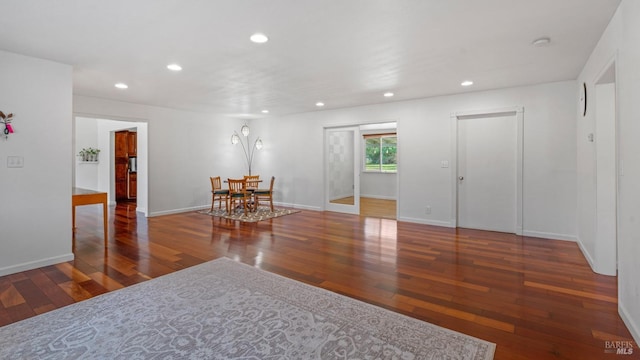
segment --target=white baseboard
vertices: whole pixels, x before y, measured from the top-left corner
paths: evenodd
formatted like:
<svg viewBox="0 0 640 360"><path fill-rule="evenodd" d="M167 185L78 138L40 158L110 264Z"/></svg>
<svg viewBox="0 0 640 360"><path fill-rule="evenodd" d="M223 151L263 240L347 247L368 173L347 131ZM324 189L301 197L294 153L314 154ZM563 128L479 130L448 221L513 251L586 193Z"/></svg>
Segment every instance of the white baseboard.
<svg viewBox="0 0 640 360"><path fill-rule="evenodd" d="M73 252L68 254L38 260L15 265L10 266L2 268L0 268L0 276L3 276L20 272L34 269L56 264L74 260L74 256Z"/></svg>
<svg viewBox="0 0 640 360"><path fill-rule="evenodd" d="M405 217L398 217L397 221L400 221L429 225L452 228L455 227L450 222L446 221L436 220L424 219Z"/></svg>
<svg viewBox="0 0 640 360"><path fill-rule="evenodd" d="M521 235L526 236L535 237L548 239L568 241L576 242L577 240L575 236L571 235L544 232L530 231L523 230ZM429 225L446 227L450 228L454 228L458 225L453 221L432 220L406 217L398 217L398 221L403 221L422 224Z"/></svg>
<svg viewBox="0 0 640 360"><path fill-rule="evenodd" d="M324 210L320 207L304 205L294 204L290 203L274 202L274 206L288 207L291 208L305 210L318 211L322 211Z"/></svg>
<svg viewBox="0 0 640 360"><path fill-rule="evenodd" d="M580 250L587 261L592 271L596 272L595 269L595 263L592 258L591 255L586 249L581 241L578 240L576 241L578 245Z"/></svg>
<svg viewBox="0 0 640 360"><path fill-rule="evenodd" d="M561 240L566 241L577 242L576 236L572 235L553 233L534 231L523 230L522 233L523 236L534 237L555 240Z"/></svg>
<svg viewBox="0 0 640 360"><path fill-rule="evenodd" d="M617 271L613 273L608 273L610 272L603 271L596 266L594 261L591 255L583 245L582 241L576 240L577 243L581 252L587 261L592 271L598 274L604 275L607 276L615 276L617 275Z"/></svg>
<svg viewBox="0 0 640 360"><path fill-rule="evenodd" d="M618 311L623 321L629 330L637 345L640 343L640 325L635 323L623 303L619 298L618 301Z"/></svg>
<svg viewBox="0 0 640 360"><path fill-rule="evenodd" d="M166 215L181 213L193 211L196 211L210 208L210 204L206 205L202 205L193 207L177 209L170 210L160 211L149 213L148 217L152 217Z"/></svg>
<svg viewBox="0 0 640 360"><path fill-rule="evenodd" d="M360 198L368 198L384 200L397 200L397 197L391 196L374 195L360 194Z"/></svg>

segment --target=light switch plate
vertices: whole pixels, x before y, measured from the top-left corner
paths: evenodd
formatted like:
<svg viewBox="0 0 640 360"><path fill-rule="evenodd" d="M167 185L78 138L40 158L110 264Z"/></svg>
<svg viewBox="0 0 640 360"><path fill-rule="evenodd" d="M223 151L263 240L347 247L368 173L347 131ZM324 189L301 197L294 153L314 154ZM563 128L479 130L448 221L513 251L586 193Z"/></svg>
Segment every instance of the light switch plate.
<svg viewBox="0 0 640 360"><path fill-rule="evenodd" d="M24 157L20 156L8 156L7 159L7 168L23 168L24 166Z"/></svg>
<svg viewBox="0 0 640 360"><path fill-rule="evenodd" d="M449 166L449 162L448 160L444 160L442 161L441 162L441 168L448 168Z"/></svg>

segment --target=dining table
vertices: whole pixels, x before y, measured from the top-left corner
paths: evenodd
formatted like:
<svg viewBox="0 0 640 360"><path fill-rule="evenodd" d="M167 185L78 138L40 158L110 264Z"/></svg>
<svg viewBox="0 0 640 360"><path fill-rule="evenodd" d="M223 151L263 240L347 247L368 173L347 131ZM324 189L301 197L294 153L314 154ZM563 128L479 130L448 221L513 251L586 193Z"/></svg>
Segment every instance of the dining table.
<svg viewBox="0 0 640 360"><path fill-rule="evenodd" d="M103 223L104 245L106 248L108 244L108 221L107 198L107 193L103 192L80 188L73 187L72 196L72 221L73 231L76 232L76 206L96 204L102 204L103 212Z"/></svg>

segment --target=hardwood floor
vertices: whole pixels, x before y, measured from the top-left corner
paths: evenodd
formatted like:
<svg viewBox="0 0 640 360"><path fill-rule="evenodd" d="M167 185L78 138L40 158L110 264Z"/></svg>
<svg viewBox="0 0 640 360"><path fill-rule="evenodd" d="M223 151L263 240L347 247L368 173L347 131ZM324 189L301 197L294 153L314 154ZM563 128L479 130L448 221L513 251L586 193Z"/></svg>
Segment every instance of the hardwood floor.
<svg viewBox="0 0 640 360"><path fill-rule="evenodd" d="M396 200L388 200L364 197L360 197L360 215L363 216L391 219L396 219ZM354 205L354 196L344 198L331 201L334 203Z"/></svg>
<svg viewBox="0 0 640 360"><path fill-rule="evenodd" d="M90 206L78 207L75 261L0 277L0 325L4 325L95 296L224 256L294 279L339 293L438 325L496 343L496 359L603 359L616 357L605 353L605 341L633 340L617 313L616 278L598 275L592 272L575 243L515 236L511 234L437 227L328 212L303 211L299 213L253 224L239 223L192 212L146 219L135 212L135 206L122 204L110 209L109 247L103 248L100 207ZM633 355L618 356L619 359L639 358L636 347Z"/></svg>
<svg viewBox="0 0 640 360"><path fill-rule="evenodd" d="M360 215L362 216L379 218L392 219L396 219L396 200L389 200L361 197L360 200Z"/></svg>

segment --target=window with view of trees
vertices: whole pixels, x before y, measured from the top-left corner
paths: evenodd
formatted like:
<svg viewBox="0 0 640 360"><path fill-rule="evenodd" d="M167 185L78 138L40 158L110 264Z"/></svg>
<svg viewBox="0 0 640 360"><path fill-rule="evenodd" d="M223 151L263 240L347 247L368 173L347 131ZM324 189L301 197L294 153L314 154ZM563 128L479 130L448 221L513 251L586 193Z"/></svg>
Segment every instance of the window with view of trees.
<svg viewBox="0 0 640 360"><path fill-rule="evenodd" d="M365 171L378 172L397 172L397 138L395 133L392 134L364 135L365 143Z"/></svg>

